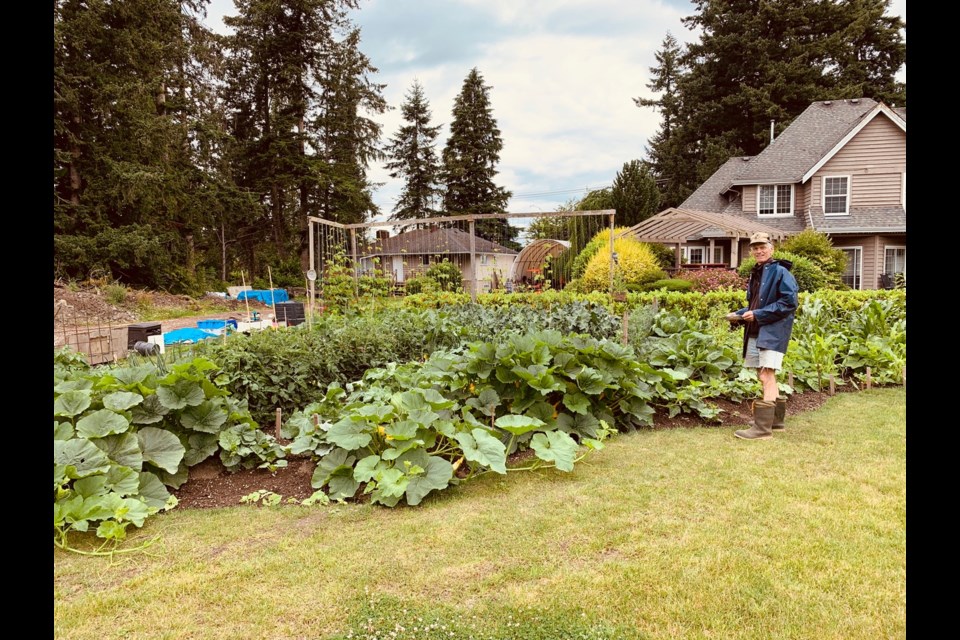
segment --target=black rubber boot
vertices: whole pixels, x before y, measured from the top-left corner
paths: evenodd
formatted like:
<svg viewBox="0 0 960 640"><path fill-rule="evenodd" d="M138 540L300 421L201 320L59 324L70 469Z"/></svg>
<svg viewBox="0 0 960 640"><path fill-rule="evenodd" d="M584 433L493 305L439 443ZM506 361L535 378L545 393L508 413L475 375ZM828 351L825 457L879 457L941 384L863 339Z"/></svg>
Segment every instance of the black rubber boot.
<svg viewBox="0 0 960 640"><path fill-rule="evenodd" d="M776 399L774 418L772 425L772 430L781 430L785 429L785 420L787 396L781 395Z"/></svg>

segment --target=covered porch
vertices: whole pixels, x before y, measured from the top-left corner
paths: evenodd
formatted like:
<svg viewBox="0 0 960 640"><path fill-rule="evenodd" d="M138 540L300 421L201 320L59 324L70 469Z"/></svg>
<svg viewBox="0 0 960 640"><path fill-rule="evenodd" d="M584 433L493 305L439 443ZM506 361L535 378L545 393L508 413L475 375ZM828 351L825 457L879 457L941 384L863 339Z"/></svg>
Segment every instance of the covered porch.
<svg viewBox="0 0 960 640"><path fill-rule="evenodd" d="M789 235L782 230L736 216L685 209L669 208L637 224L621 234L631 236L642 242L673 245L675 252L674 269L687 268L737 268L747 253L750 235L757 232L767 232L776 243ZM684 264L684 255L688 260Z"/></svg>

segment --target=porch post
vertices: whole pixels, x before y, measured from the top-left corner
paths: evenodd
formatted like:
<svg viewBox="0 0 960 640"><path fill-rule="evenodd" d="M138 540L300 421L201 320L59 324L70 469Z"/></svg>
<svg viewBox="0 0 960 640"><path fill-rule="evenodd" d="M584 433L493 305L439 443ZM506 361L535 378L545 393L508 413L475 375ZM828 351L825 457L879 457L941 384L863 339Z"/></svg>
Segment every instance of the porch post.
<svg viewBox="0 0 960 640"><path fill-rule="evenodd" d="M738 265L739 259L739 237L732 237L731 240L730 263L730 267L735 269Z"/></svg>
<svg viewBox="0 0 960 640"><path fill-rule="evenodd" d="M677 242L675 249L675 264L674 266L676 270L679 270L681 266L681 243Z"/></svg>

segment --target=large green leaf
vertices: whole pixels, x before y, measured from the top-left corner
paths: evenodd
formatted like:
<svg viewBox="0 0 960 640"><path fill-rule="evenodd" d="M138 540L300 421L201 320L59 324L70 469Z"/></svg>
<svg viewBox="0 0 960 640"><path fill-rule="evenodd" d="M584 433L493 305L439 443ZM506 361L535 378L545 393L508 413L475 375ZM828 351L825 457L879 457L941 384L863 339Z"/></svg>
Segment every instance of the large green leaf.
<svg viewBox="0 0 960 640"><path fill-rule="evenodd" d="M515 435L520 435L541 428L545 426L544 422L538 419L527 416L510 414L503 416L495 420L495 425Z"/></svg>
<svg viewBox="0 0 960 640"><path fill-rule="evenodd" d="M341 470L331 475L328 481L329 493L330 498L334 500L342 500L351 498L356 494L359 484L352 476L349 470L345 471Z"/></svg>
<svg viewBox="0 0 960 640"><path fill-rule="evenodd" d="M451 407L455 404L454 401L446 399L436 389L424 389L418 388L414 390L420 393L433 410L438 410L447 409Z"/></svg>
<svg viewBox="0 0 960 640"><path fill-rule="evenodd" d="M353 471L353 467L356 457L350 454L347 450L340 448L337 448L321 458L316 467L312 479L312 486L318 489L323 487L329 480L333 474L340 472L349 472L352 477Z"/></svg>
<svg viewBox="0 0 960 640"><path fill-rule="evenodd" d="M169 473L164 470L158 470L154 472L164 485L177 489L181 487L189 478L189 469L185 463L182 461L175 473Z"/></svg>
<svg viewBox="0 0 960 640"><path fill-rule="evenodd" d="M188 446L183 459L187 466L191 467L201 462L216 453L218 446L218 434L211 434L202 433L200 434L192 434L188 439Z"/></svg>
<svg viewBox="0 0 960 640"><path fill-rule="evenodd" d="M381 423L394 416L393 407L383 404L366 405L358 409L355 414L367 418L376 423Z"/></svg>
<svg viewBox="0 0 960 640"><path fill-rule="evenodd" d="M119 521L129 521L138 527L142 527L143 523L148 516L156 511L153 509L142 500L136 497L130 498L123 498L120 505L114 511L113 516Z"/></svg>
<svg viewBox="0 0 960 640"><path fill-rule="evenodd" d="M139 491L139 472L129 467L118 465L112 465L106 477L106 487L116 493L122 496L136 495Z"/></svg>
<svg viewBox="0 0 960 640"><path fill-rule="evenodd" d="M170 473L176 473L185 453L185 449L178 438L171 432L152 427L144 427L138 431L137 435L144 460Z"/></svg>
<svg viewBox="0 0 960 640"><path fill-rule="evenodd" d="M424 453L422 462L416 463L424 469L423 473L411 477L406 487L405 493L408 504L414 506L420 503L429 492L446 488L453 475L453 469L450 462L438 456L428 456Z"/></svg>
<svg viewBox="0 0 960 640"><path fill-rule="evenodd" d="M171 385L161 385L156 390L156 394L162 405L171 410L179 410L187 407L200 405L205 399L205 395L200 383L193 381L180 378Z"/></svg>
<svg viewBox="0 0 960 640"><path fill-rule="evenodd" d="M152 374L156 373L157 369L153 364L145 364L140 366L130 367L123 367L111 371L111 375L119 382L125 386L135 385L144 381Z"/></svg>
<svg viewBox="0 0 960 640"><path fill-rule="evenodd" d="M563 404L572 411L578 414L587 414L591 405L590 399L582 393L578 392L568 393L563 396Z"/></svg>
<svg viewBox="0 0 960 640"><path fill-rule="evenodd" d="M91 392L88 390L82 390L78 389L64 392L55 399L54 404L54 416L61 416L72 417L83 413L91 404Z"/></svg>
<svg viewBox="0 0 960 640"><path fill-rule="evenodd" d="M97 475L79 479L74 482L73 488L77 493L85 498L96 495L100 495L106 493L105 485L108 477L104 475Z"/></svg>
<svg viewBox="0 0 960 640"><path fill-rule="evenodd" d="M585 367L576 375L576 381L579 388L585 393L591 395L597 395L603 391L606 387L602 374L598 371L589 367Z"/></svg>
<svg viewBox="0 0 960 640"><path fill-rule="evenodd" d="M370 427L364 422L356 422L347 417L332 425L327 433L327 440L348 451L354 450L367 446L371 441L371 435L365 431Z"/></svg>
<svg viewBox="0 0 960 640"><path fill-rule="evenodd" d="M133 408L131 412L131 419L134 424L154 424L163 420L170 410L164 406L157 395L152 394L145 397L143 402Z"/></svg>
<svg viewBox="0 0 960 640"><path fill-rule="evenodd" d="M139 497L148 505L160 509L164 508L170 495L162 481L155 474L148 472L143 472L139 474L139 482L140 486Z"/></svg>
<svg viewBox="0 0 960 640"><path fill-rule="evenodd" d="M114 462L120 465L141 471L143 460L138 437L133 433L123 433L125 434L107 436L93 441L95 445L99 448Z"/></svg>
<svg viewBox="0 0 960 640"><path fill-rule="evenodd" d="M381 460L379 456L375 455L370 455L357 462L353 475L354 479L358 482L369 482L376 474L380 466Z"/></svg>
<svg viewBox="0 0 960 640"><path fill-rule="evenodd" d="M385 427L385 432L389 439L396 440L409 440L415 437L418 429L422 425L412 420L402 420Z"/></svg>
<svg viewBox="0 0 960 640"><path fill-rule="evenodd" d="M469 433L464 432L458 433L455 437L464 453L466 460L475 462L500 474L506 474L506 450L505 445L488 431L477 427Z"/></svg>
<svg viewBox="0 0 960 640"><path fill-rule="evenodd" d="M68 440L74 437L74 432L73 425L68 422L59 422L54 419L54 440Z"/></svg>
<svg viewBox="0 0 960 640"><path fill-rule="evenodd" d="M84 377L83 379L79 379L65 380L59 383L54 386L54 393L61 394L73 390L88 390L93 388L93 381Z"/></svg>
<svg viewBox="0 0 960 640"><path fill-rule="evenodd" d="M568 472L573 470L578 445L569 435L561 431L553 431L545 433L538 433L533 436L530 447L535 450L537 457L548 462L554 462L557 469Z"/></svg>
<svg viewBox="0 0 960 640"><path fill-rule="evenodd" d="M103 398L103 403L106 408L115 411L123 411L141 403L144 399L141 394L123 391L106 394Z"/></svg>
<svg viewBox="0 0 960 640"><path fill-rule="evenodd" d="M185 428L209 434L217 434L226 422L228 417L221 400L218 398L214 400L209 400L186 410L180 415L180 422Z"/></svg>
<svg viewBox="0 0 960 640"><path fill-rule="evenodd" d="M66 466L66 474L71 478L80 478L99 473L106 473L110 467L110 461L106 454L90 441L82 438L63 441L54 441L54 463Z"/></svg>
<svg viewBox="0 0 960 640"><path fill-rule="evenodd" d="M89 414L82 418L77 422L77 434L87 438L98 438L113 434L122 433L128 429L130 423L126 417L108 409L102 409Z"/></svg>

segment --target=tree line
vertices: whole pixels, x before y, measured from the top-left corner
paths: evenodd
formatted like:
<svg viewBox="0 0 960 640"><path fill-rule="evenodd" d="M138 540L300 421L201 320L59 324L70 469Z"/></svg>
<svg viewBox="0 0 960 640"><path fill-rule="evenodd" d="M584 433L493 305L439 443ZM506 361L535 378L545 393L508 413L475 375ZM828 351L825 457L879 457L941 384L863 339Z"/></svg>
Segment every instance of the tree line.
<svg viewBox="0 0 960 640"><path fill-rule="evenodd" d="M454 103L447 142L438 154L438 134L423 86L414 80L401 105L403 124L387 141L376 117L389 110L375 67L361 49L361 32L349 16L361 0L234 0L235 15L224 17L231 34L215 34L203 24L208 0L54 0L54 123L53 200L55 277L74 279L103 276L129 284L178 291L200 291L238 280L241 269L252 282L271 266L277 281L299 284L306 266L308 215L354 224L379 216L368 171L372 162L385 161L391 176L404 183L391 219L504 212L511 193L495 183L503 141L489 99L490 88L476 67L470 70ZM813 100L868 96L905 106L905 87L893 79L905 59L901 19L882 16L887 0L694 0L697 13L683 22L702 31L700 41L683 48L667 33L647 86L660 97L635 99L638 106L657 108L663 120L643 159L627 161L610 186L560 209L618 209L618 224L632 225L668 206L675 206L730 155L757 153L771 118L781 130ZM503 220L477 222L477 235L514 247L518 230ZM532 229L533 233L560 235L570 230Z"/></svg>

